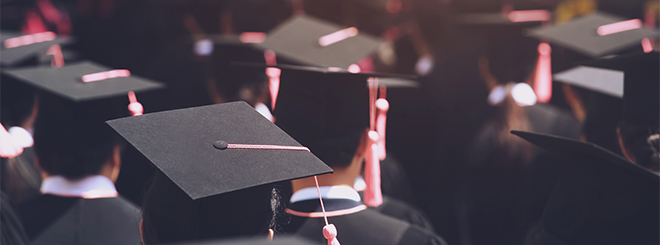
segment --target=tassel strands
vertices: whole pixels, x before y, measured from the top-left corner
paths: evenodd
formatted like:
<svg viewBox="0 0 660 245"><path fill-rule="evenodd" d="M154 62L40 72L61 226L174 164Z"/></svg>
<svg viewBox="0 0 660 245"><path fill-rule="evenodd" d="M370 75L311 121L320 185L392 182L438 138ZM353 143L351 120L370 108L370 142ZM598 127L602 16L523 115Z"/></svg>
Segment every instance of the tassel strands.
<svg viewBox="0 0 660 245"><path fill-rule="evenodd" d="M535 74L534 85L534 90L536 93L539 102L546 103L550 101L552 94L552 83L551 60L551 48L549 44L544 42L541 42L538 47L538 51L539 53L537 66Z"/></svg>
<svg viewBox="0 0 660 245"><path fill-rule="evenodd" d="M380 182L380 163L378 141L379 143L379 135L376 131L376 114L377 110L376 105L376 101L378 89L378 78L369 78L369 97L370 119L370 130L368 134L369 141L365 159L365 168L364 177L366 184L366 188L364 194L364 201L367 206L376 207L382 204L382 196Z"/></svg>
<svg viewBox="0 0 660 245"><path fill-rule="evenodd" d="M324 237L328 240L328 245L341 245L336 237L337 235L337 230L335 226L333 224L329 224L328 221L320 191L320 186L319 188L318 180L316 176L314 176L314 178L322 210L324 220L326 225L323 228L323 233Z"/></svg>

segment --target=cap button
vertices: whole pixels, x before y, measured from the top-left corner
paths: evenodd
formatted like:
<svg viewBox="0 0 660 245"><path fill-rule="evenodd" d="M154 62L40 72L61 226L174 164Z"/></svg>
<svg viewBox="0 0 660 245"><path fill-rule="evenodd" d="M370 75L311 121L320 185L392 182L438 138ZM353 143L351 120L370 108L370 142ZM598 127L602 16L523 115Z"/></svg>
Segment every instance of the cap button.
<svg viewBox="0 0 660 245"><path fill-rule="evenodd" d="M219 140L219 141L214 142L213 146L217 149L218 149L222 150L227 149L228 145L228 143L224 141Z"/></svg>

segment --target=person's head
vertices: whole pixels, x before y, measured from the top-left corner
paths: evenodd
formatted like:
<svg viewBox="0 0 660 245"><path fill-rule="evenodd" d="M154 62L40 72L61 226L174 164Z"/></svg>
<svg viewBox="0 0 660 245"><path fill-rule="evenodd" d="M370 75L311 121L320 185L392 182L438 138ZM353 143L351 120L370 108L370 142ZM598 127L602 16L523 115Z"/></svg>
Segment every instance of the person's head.
<svg viewBox="0 0 660 245"><path fill-rule="evenodd" d="M49 93L45 93L40 96L39 105L41 112L37 118L34 128L34 146L38 165L42 171L51 176L58 175L74 180L88 176L101 174L115 180L119 173L120 155L120 143L117 134L103 121L127 114L124 103L109 99L97 100L86 102L74 102Z"/></svg>
<svg viewBox="0 0 660 245"><path fill-rule="evenodd" d="M144 196L142 207L142 238L145 245L151 244L170 243L186 241L253 236L261 236L265 238L269 233L269 229L277 230L277 216L281 208L278 190L273 183L194 200L165 175L158 172L153 178Z"/></svg>
<svg viewBox="0 0 660 245"><path fill-rule="evenodd" d="M31 129L38 112L37 93L37 89L18 80L8 76L2 76L2 86L0 88L1 121L5 127L19 126L27 129Z"/></svg>

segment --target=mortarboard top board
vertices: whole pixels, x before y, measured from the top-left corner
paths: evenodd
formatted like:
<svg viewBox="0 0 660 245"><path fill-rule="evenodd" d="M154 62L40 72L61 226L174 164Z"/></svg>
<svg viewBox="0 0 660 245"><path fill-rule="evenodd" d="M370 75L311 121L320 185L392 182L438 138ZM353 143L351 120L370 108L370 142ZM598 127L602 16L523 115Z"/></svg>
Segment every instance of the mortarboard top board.
<svg viewBox="0 0 660 245"><path fill-rule="evenodd" d="M165 175L194 200L265 184L330 173L331 169L309 151L300 149L300 144L243 101L154 113L108 121L109 125L148 159ZM294 150L254 149L235 149L231 146L235 144L266 145L285 146L299 149Z"/></svg>
<svg viewBox="0 0 660 245"><path fill-rule="evenodd" d="M124 95L131 91L137 92L163 88L162 84L133 75L126 77L119 77L109 78L92 82L83 82L81 77L91 74L98 74L102 72L107 72L113 69L87 61L72 64L68 64L59 68L54 68L50 66L33 67L29 68L7 69L3 70L2 73L43 90L48 91L73 101L77 102L111 97L119 95Z"/></svg>
<svg viewBox="0 0 660 245"><path fill-rule="evenodd" d="M512 11L508 13L472 13L456 14L449 19L453 23L461 25L508 25L519 26L538 25L542 22L551 20L551 14L548 10L539 9L537 10L522 10Z"/></svg>
<svg viewBox="0 0 660 245"><path fill-rule="evenodd" d="M210 241L194 242L178 243L175 245L310 245L314 244L314 243L305 239L293 236L282 237L277 236L272 241L265 238L266 237L258 238L252 238L234 239L228 240Z"/></svg>
<svg viewBox="0 0 660 245"><path fill-rule="evenodd" d="M45 53L50 46L54 44L63 44L70 43L73 39L66 37L57 37L53 32L48 32L24 35L19 33L2 31L0 34L0 48L0 64L4 66L12 66L20 63L28 59Z"/></svg>
<svg viewBox="0 0 660 245"><path fill-rule="evenodd" d="M343 27L330 23L305 15L297 15L283 23L268 34L266 40L262 43L258 44L259 47L272 50L287 59L307 65L313 65L325 67L337 67L346 69L352 64L356 63L360 60L374 53L383 41L369 35L359 33L359 29ZM324 40L324 46L320 45L320 40Z"/></svg>
<svg viewBox="0 0 660 245"><path fill-rule="evenodd" d="M556 136L520 131L512 131L512 133L542 148L560 156L566 161L543 213L540 224L544 234L529 234L539 242L533 244L542 244L545 239L564 241L560 244L657 244L659 236L658 204L660 176L635 164L620 156L593 144Z"/></svg>
<svg viewBox="0 0 660 245"><path fill-rule="evenodd" d="M627 20L618 17L603 13L598 12L593 14L576 18L568 23L546 27L541 27L530 30L529 35L560 45L591 57L599 57L610 54L635 45L640 45L642 39L652 37L658 37L658 32L654 30L642 27L641 22L637 23L640 27L638 28L623 29L619 32L613 31L609 34L600 36L599 32L599 28L607 25L621 22ZM637 24L632 22L625 22L633 25ZM604 30L602 34L606 34Z"/></svg>
<svg viewBox="0 0 660 245"><path fill-rule="evenodd" d="M580 87L597 92L618 98L623 98L624 81L624 73L620 71L607 69L582 66L578 66L576 67L553 75L554 80L563 83Z"/></svg>
<svg viewBox="0 0 660 245"><path fill-rule="evenodd" d="M583 65L622 71L624 72L623 107L623 116L626 123L658 123L659 112L660 108L659 94L660 88L660 53L656 51L648 53L639 53L623 55L610 58L604 58L586 62Z"/></svg>
<svg viewBox="0 0 660 245"><path fill-rule="evenodd" d="M351 79L361 79L366 83L368 78L375 77L379 78L379 86L382 86L390 88L419 87L419 83L414 79L418 79L416 75L369 72L351 72L345 69L334 67L327 67L307 66L283 64L272 65L250 62L232 62L232 65L238 66L263 68L270 67L278 68L289 73L294 73L299 72L304 73L308 72L317 74L318 75L326 74L330 76L339 76Z"/></svg>

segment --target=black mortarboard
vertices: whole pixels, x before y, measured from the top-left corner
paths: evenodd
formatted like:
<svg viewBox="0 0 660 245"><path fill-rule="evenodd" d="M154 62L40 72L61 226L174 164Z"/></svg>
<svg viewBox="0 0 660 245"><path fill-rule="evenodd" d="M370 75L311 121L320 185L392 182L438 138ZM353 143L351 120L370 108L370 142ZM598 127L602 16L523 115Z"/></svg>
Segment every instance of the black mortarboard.
<svg viewBox="0 0 660 245"><path fill-rule="evenodd" d="M579 17L565 24L558 25L533 29L529 33L530 35L572 49L577 52L593 57L599 57L610 54L635 45L641 45L641 41L645 38L658 36L658 32L654 30L642 27L641 21L637 20L632 20L628 22L622 23L625 19L602 13L595 13L585 16ZM622 25L609 25L615 23Z"/></svg>
<svg viewBox="0 0 660 245"><path fill-rule="evenodd" d="M657 124L660 116L660 100L659 96L660 90L660 66L660 53L656 51L649 53L629 54L607 59L606 58L600 59L585 63L584 65L623 71L624 73L623 106L623 117L625 122L631 124L646 123Z"/></svg>
<svg viewBox="0 0 660 245"><path fill-rule="evenodd" d="M542 148L560 156L565 160L563 171L556 183L537 229L528 235L526 244L560 244L547 242L560 240L562 244L658 244L660 235L658 215L659 185L660 176L596 145L562 137L519 131L511 132Z"/></svg>
<svg viewBox="0 0 660 245"><path fill-rule="evenodd" d="M194 200L265 184L333 172L332 170L283 131L262 116L245 102L234 102L229 103L146 114L141 116L118 119L106 122L148 159L180 188ZM290 147L286 149L236 149L231 147L238 144L245 144L257 147L261 145Z"/></svg>
<svg viewBox="0 0 660 245"><path fill-rule="evenodd" d="M272 240L269 240L264 237L256 238L247 238L226 240L212 241L195 242L177 243L177 245L310 245L315 244L303 238L293 237L276 237Z"/></svg>
<svg viewBox="0 0 660 245"><path fill-rule="evenodd" d="M60 68L55 68L48 66L13 69L6 69L1 72L38 88L58 95L73 101L85 101L106 98L122 94L126 94L131 91L137 92L155 89L164 87L159 83L130 74L128 70L116 70L87 61L78 63L66 65ZM97 80L89 82L83 82L83 80Z"/></svg>
<svg viewBox="0 0 660 245"><path fill-rule="evenodd" d="M264 49L270 49L283 57L302 64L330 67L348 68L351 64L355 64L360 60L375 52L381 43L379 39L365 34L361 34L356 28L346 28L305 15L297 15L282 24L269 33L266 40L258 46Z"/></svg>
<svg viewBox="0 0 660 245"><path fill-rule="evenodd" d="M45 54L49 47L54 44L62 44L70 42L72 38L67 38L57 37L55 33L49 32L25 35L18 33L8 32L0 32L0 41L2 41L0 51L2 53L0 56L0 64L4 66L10 66L18 64L25 61L31 57L35 57L41 54Z"/></svg>
<svg viewBox="0 0 660 245"><path fill-rule="evenodd" d="M583 88L619 98L623 98L624 82L624 73L620 71L600 68L581 66L576 67L553 75L553 79L556 81Z"/></svg>
<svg viewBox="0 0 660 245"><path fill-rule="evenodd" d="M359 138L364 129L369 128L369 94L368 79L372 77L385 78L383 86L391 85L401 87L405 86L414 87L417 83L408 79L414 77L389 74L367 73L352 73L341 69L287 65L277 65L276 67L281 69L279 93L276 106L273 112L276 124L305 146L309 147L314 154L331 166L336 166L349 163L354 155L359 142ZM394 80L386 78L399 79Z"/></svg>

